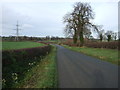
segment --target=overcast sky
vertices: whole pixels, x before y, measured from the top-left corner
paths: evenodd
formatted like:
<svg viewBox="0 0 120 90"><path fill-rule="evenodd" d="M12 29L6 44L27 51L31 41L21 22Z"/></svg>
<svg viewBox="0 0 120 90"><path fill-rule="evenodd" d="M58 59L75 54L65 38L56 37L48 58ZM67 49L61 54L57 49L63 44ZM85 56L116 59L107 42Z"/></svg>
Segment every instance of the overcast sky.
<svg viewBox="0 0 120 90"><path fill-rule="evenodd" d="M68 0L54 1L54 0L47 2L49 1L44 0L44 3L43 1L33 0L16 0L18 1L12 0L4 0L4 2L2 2L2 17L0 16L0 20L3 19L2 20L2 22L0 21L0 26L2 24L2 35L5 36L15 35L16 31L14 30L12 30L16 28L15 24L16 25L17 20L19 21L20 27L22 30L20 30L20 35L35 36L48 36L46 35L53 36L59 36L63 37L64 35L63 31L65 26L65 24L63 24L63 17L66 13L71 11L73 8L74 3L77 1L84 1L82 0L74 0L72 1ZM93 23L99 25L103 25L103 28L105 31L110 30L117 32L118 30L118 1L116 0L99 0L95 2L92 0L88 0L95 14L95 18L93 21Z"/></svg>

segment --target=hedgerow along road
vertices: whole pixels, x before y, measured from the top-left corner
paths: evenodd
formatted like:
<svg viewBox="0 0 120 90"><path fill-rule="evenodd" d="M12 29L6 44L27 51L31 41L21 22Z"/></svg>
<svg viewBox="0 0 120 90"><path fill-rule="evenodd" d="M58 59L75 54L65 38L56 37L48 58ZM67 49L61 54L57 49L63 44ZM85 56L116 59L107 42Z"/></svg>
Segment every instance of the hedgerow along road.
<svg viewBox="0 0 120 90"><path fill-rule="evenodd" d="M98 59L85 55L81 53L75 52L67 49L59 45L55 45L57 46L57 55L58 73L58 80L59 78L58 87L61 88L118 88L118 66L104 61L102 61Z"/></svg>

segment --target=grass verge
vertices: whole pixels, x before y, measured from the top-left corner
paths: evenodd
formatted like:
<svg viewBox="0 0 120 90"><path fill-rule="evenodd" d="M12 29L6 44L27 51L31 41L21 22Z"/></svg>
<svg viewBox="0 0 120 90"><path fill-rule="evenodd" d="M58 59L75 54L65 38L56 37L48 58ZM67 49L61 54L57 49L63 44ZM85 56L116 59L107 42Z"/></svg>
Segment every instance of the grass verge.
<svg viewBox="0 0 120 90"><path fill-rule="evenodd" d="M25 77L24 80L23 79L19 85L17 85L17 88L57 88L57 81L58 83L57 78L57 73L56 58L56 47L52 46L52 51L42 60L40 61L42 62L36 63L38 64L31 69L27 71L29 72L27 72Z"/></svg>
<svg viewBox="0 0 120 90"><path fill-rule="evenodd" d="M102 60L115 64L120 65L120 59L118 59L118 51L120 54L120 51L116 50L108 49L99 48L95 48L81 47L82 48L78 47L72 47L65 45L63 45L64 47L74 51L80 52L85 54L91 56L95 57L101 60Z"/></svg>
<svg viewBox="0 0 120 90"><path fill-rule="evenodd" d="M15 49L28 48L37 47L41 46L45 46L45 44L34 42L27 41L24 41L20 42L2 42L2 50L11 50Z"/></svg>

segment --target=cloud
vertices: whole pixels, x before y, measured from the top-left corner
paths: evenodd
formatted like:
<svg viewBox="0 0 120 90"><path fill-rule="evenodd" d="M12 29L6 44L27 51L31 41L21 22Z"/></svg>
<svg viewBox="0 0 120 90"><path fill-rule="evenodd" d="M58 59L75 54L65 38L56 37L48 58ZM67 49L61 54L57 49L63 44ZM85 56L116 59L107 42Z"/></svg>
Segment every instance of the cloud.
<svg viewBox="0 0 120 90"><path fill-rule="evenodd" d="M9 3L4 3L3 6L3 14L2 12L3 18L3 23L2 21L3 27L3 35L15 35L15 31L11 30L17 27L15 26L18 19L20 26L20 28L22 28L21 32L20 30L20 35L37 36L44 36L48 35L53 36L64 36L63 31L63 27L65 26L62 21L64 15L68 12L72 10L74 2L41 2L37 3L36 1L31 2L21 3L17 3L13 2ZM94 11L96 15L94 22L94 23L102 25L104 25L105 30L116 30L117 26L117 7L117 3L111 3L105 2L107 3L101 2L94 2L96 3L91 3L91 7L92 6Z"/></svg>
<svg viewBox="0 0 120 90"><path fill-rule="evenodd" d="M24 14L24 15L19 12L20 11L15 11L15 10L5 5L4 5L2 9L2 23L1 21L2 27L2 35L8 35L6 36L11 35L15 35L16 31L15 33L15 30L12 30L16 28L17 21L19 21L20 27L25 23L29 23L30 19L27 15ZM29 26L30 28L30 25Z"/></svg>
<svg viewBox="0 0 120 90"><path fill-rule="evenodd" d="M20 2L18 3L23 2L81 2L79 1L84 2L118 2L120 0L4 0L1 2Z"/></svg>
<svg viewBox="0 0 120 90"><path fill-rule="evenodd" d="M33 28L34 26L30 24L23 24L22 27L25 28Z"/></svg>
<svg viewBox="0 0 120 90"><path fill-rule="evenodd" d="M118 7L118 30L120 33L120 2L119 0ZM119 36L120 38L120 35Z"/></svg>
<svg viewBox="0 0 120 90"><path fill-rule="evenodd" d="M113 30L118 31L118 5L117 7L118 3L114 3L110 2L109 3L105 3L101 2L103 3L93 3L91 4L94 9L96 15L95 16L94 23L99 24L104 26L102 27L106 30Z"/></svg>

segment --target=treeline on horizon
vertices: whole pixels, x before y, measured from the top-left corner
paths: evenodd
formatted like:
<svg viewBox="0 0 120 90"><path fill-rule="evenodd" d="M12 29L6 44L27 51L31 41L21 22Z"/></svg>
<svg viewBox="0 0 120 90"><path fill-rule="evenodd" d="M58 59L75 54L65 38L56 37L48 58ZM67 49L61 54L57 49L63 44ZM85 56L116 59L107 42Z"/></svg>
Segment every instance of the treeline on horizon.
<svg viewBox="0 0 120 90"><path fill-rule="evenodd" d="M53 36L49 37L51 36L42 37L38 37L28 36L19 36L18 39L19 37L19 41L30 41L28 40L33 41L39 41L52 40L59 40L68 39L72 39L72 37L61 37L55 36L57 37ZM16 36L0 36L1 40L4 41L16 41ZM100 41L101 41L101 38L95 38L92 36L88 38L87 37L83 38L85 39L93 41L97 41L95 40ZM115 40L112 38L111 37L111 41L120 41L120 38L118 38ZM103 40L107 40L107 38L103 38Z"/></svg>
<svg viewBox="0 0 120 90"><path fill-rule="evenodd" d="M55 36L57 37L51 36L52 37L48 36L44 37L40 37L26 36L19 36L18 39L19 37L19 41L30 41L28 40L33 41L38 41L51 40L60 40L65 38L61 37ZM2 39L2 41L16 41L16 36L0 36Z"/></svg>

